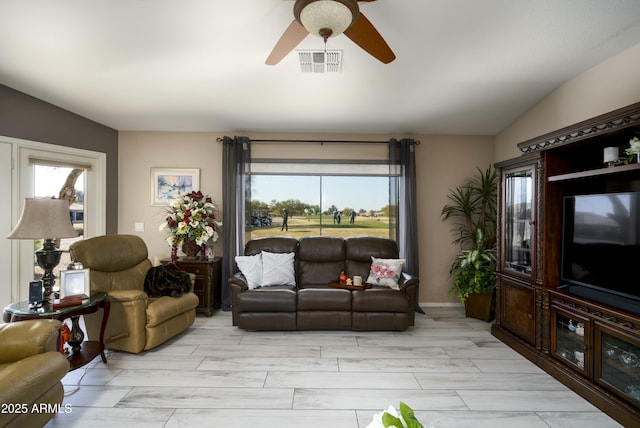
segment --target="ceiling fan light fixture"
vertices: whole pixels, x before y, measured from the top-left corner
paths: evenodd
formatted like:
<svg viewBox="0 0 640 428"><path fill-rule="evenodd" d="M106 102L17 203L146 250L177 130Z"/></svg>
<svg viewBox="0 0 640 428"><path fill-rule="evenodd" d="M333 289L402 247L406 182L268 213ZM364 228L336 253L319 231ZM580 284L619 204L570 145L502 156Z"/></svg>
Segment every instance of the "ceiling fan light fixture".
<svg viewBox="0 0 640 428"><path fill-rule="evenodd" d="M359 9L356 0L297 0L294 6L294 16L305 28L311 34L322 37L326 43L327 38L339 35L345 31L355 20L359 13Z"/></svg>

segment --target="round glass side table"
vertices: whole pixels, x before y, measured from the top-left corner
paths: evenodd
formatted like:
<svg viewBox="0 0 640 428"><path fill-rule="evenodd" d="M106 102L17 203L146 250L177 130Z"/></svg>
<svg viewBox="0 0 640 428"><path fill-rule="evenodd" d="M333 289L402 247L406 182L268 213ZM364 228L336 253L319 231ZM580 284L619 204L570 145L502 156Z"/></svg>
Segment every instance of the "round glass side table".
<svg viewBox="0 0 640 428"><path fill-rule="evenodd" d="M60 321L70 318L72 323L71 336L68 342L72 347L72 351L68 358L72 370L83 366L93 360L99 354L104 364L108 363L105 354L104 334L110 311L110 303L106 292L95 292L89 297L70 302L55 301L38 307L33 307L28 300L13 303L4 308L3 321L8 322L16 322L22 320L44 318L56 319ZM103 310L102 322L98 341L84 341L84 333L79 325L79 316L97 312L99 308Z"/></svg>

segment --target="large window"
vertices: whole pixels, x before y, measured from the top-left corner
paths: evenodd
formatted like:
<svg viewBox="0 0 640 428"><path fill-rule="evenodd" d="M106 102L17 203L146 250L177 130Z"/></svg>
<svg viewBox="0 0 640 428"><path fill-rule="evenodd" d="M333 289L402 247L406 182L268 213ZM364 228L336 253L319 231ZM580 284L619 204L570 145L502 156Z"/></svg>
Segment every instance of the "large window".
<svg viewBox="0 0 640 428"><path fill-rule="evenodd" d="M394 214L390 200L391 179L387 176L331 175L263 174L252 174L246 182L248 187L246 194L249 199L246 204L249 209L247 215L246 240L268 236L290 236L295 237L324 235L342 237L367 235L394 238L394 231L391 226Z"/></svg>

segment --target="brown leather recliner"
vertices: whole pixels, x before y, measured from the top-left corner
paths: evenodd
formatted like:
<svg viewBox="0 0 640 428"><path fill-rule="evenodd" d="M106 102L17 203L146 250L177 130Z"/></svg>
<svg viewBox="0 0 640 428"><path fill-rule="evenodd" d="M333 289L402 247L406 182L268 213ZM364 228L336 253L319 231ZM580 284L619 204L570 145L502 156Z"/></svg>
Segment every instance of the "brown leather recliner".
<svg viewBox="0 0 640 428"><path fill-rule="evenodd" d="M105 343L107 348L136 353L154 348L185 330L193 324L196 314L195 309L199 302L197 295L191 290L180 297L165 296L150 298L144 290L144 283L147 272L152 266L146 245L138 235L106 235L75 242L70 248L71 257L90 269L90 284L92 291L103 291L109 294L111 309L105 333ZM85 323L89 338L97 338L100 330L101 316L100 310L97 314L85 315Z"/></svg>
<svg viewBox="0 0 640 428"><path fill-rule="evenodd" d="M30 427L43 426L54 416L61 405L64 397L64 390L60 381L69 371L69 361L58 351L60 320L39 319L29 320L0 325L0 402L3 406L0 415L0 427Z"/></svg>
<svg viewBox="0 0 640 428"><path fill-rule="evenodd" d="M232 298L233 324L245 330L303 330L314 329L391 330L402 331L414 325L419 279L403 272L399 282L399 290L377 285L364 290L350 290L330 287L328 283L337 281L342 271L350 278L357 274L366 280L371 268L372 258L398 259L399 253L396 242L390 239L375 237L354 237L346 238L315 236L304 236L299 241L290 237L278 237L260 238L249 241L245 247L245 255L256 255L263 251L274 253L294 253L295 285L278 285L249 289L246 278L239 272L229 279Z"/></svg>

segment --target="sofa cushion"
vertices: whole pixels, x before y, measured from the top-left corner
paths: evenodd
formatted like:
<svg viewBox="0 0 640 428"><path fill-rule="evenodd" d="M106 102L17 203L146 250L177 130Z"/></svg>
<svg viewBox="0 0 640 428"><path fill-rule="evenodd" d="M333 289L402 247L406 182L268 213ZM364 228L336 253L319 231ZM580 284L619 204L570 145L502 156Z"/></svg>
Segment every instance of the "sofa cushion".
<svg viewBox="0 0 640 428"><path fill-rule="evenodd" d="M262 286L263 278L263 269L262 254L255 254L257 255L243 256L236 256L235 260L238 267L247 280L248 289L254 289Z"/></svg>
<svg viewBox="0 0 640 428"><path fill-rule="evenodd" d="M408 312L413 311L408 297L405 293L384 287L375 287L365 290L356 290L352 292L352 308L354 312Z"/></svg>
<svg viewBox="0 0 640 428"><path fill-rule="evenodd" d="M295 253L273 253L262 251L262 258L263 273L262 278L262 286L285 285L295 285L295 271L294 269Z"/></svg>
<svg viewBox="0 0 640 428"><path fill-rule="evenodd" d="M266 237L264 238L259 238L248 241L245 247L245 255L254 255L259 254L263 251L274 253L284 253L297 252L298 240L292 237Z"/></svg>
<svg viewBox="0 0 640 428"><path fill-rule="evenodd" d="M337 281L341 272L345 270L345 266L344 262L346 252L343 238L314 236L312 237L303 237L300 239L298 252L298 286L304 286L311 284L327 284L333 281Z"/></svg>
<svg viewBox="0 0 640 428"><path fill-rule="evenodd" d="M299 311L351 311L351 292L345 289L325 288L305 288L298 290L298 304L297 306Z"/></svg>
<svg viewBox="0 0 640 428"><path fill-rule="evenodd" d="M275 286L266 288L260 288L253 290L249 290L238 294L234 303L234 306L238 313L245 312L296 312L297 294L294 286Z"/></svg>
<svg viewBox="0 0 640 428"><path fill-rule="evenodd" d="M370 273L371 263L371 257L394 259L400 258L396 241L384 238L365 236L367 237L350 237L345 239L346 256L345 265L345 272L349 278L358 275L367 278Z"/></svg>
<svg viewBox="0 0 640 428"><path fill-rule="evenodd" d="M367 279L367 283L388 287L399 291L399 285L398 283L401 277L403 268L405 261L404 259L384 259L378 258L371 256L372 261L370 273Z"/></svg>

